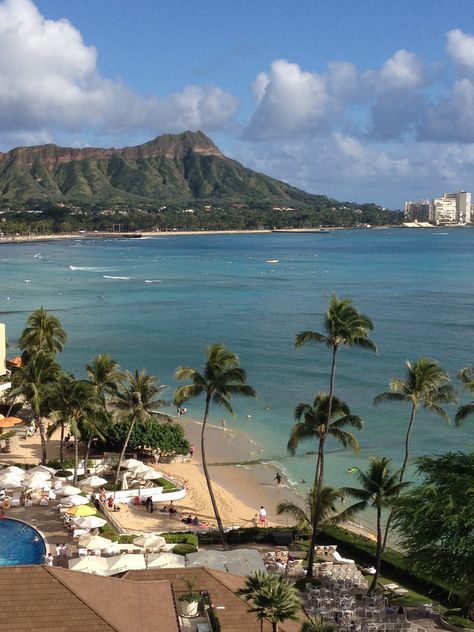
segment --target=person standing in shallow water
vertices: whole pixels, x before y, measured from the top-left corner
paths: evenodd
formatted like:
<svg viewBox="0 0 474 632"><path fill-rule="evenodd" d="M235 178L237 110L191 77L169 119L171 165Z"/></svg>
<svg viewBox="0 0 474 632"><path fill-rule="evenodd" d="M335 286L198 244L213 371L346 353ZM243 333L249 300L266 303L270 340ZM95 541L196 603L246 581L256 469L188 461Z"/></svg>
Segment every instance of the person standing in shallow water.
<svg viewBox="0 0 474 632"><path fill-rule="evenodd" d="M278 471L274 479L272 479L276 481L276 483L277 487L281 487L282 478L279 472L278 474Z"/></svg>

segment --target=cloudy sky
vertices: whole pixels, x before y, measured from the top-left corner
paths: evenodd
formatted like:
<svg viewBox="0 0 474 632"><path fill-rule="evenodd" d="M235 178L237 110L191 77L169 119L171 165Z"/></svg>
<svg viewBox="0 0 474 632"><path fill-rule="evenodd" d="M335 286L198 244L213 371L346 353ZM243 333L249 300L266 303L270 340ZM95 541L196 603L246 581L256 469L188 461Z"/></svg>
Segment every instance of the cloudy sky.
<svg viewBox="0 0 474 632"><path fill-rule="evenodd" d="M391 208L400 208L405 201L461 188L474 190L474 4L473 0L215 0L0 0L0 150L6 151L15 146L48 142L76 146L121 146L140 143L165 132L203 129L226 154L251 167L314 193L323 193L340 200L373 201Z"/></svg>

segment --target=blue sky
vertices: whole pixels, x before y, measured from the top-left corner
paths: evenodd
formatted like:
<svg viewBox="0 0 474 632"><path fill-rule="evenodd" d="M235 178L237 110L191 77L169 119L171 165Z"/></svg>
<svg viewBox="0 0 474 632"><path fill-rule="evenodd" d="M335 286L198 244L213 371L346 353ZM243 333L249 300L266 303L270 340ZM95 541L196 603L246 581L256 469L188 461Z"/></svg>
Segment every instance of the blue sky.
<svg viewBox="0 0 474 632"><path fill-rule="evenodd" d="M220 0L0 0L0 151L16 146L48 142L76 146L122 146L143 142L162 133L202 128L228 155L251 167L314 193L323 193L340 200L373 201L392 208L400 208L404 200L437 195L445 190L474 189L474 2L470 0L291 0Z"/></svg>

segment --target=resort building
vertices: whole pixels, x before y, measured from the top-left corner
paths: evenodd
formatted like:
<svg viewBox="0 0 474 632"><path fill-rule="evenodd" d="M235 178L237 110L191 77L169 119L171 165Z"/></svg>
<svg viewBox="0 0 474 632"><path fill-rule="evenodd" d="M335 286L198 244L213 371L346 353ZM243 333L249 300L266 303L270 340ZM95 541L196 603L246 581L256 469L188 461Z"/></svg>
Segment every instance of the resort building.
<svg viewBox="0 0 474 632"><path fill-rule="evenodd" d="M405 202L404 215L405 220L409 221L428 222L430 214L430 203L428 199L423 199L418 202L408 201Z"/></svg>
<svg viewBox="0 0 474 632"><path fill-rule="evenodd" d="M433 199L431 207L430 217L430 221L437 225L460 224L470 223L471 219L471 192L460 191L453 193L446 193L440 198Z"/></svg>

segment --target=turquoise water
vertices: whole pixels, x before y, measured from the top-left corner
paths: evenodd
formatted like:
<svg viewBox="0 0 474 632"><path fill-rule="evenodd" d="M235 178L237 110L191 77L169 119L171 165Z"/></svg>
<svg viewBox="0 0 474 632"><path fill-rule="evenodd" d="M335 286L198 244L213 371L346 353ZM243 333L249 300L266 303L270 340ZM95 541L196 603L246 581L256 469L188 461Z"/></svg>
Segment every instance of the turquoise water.
<svg viewBox="0 0 474 632"><path fill-rule="evenodd" d="M44 542L39 533L31 526L18 520L5 518L0 521L0 566L27 564L39 564L44 562L44 557L46 550Z"/></svg>
<svg viewBox="0 0 474 632"><path fill-rule="evenodd" d="M380 353L342 349L338 356L337 394L367 421L360 438L362 449L359 458L330 446L328 477L334 484L350 484L346 469L353 464L363 467L370 455L387 455L400 463L408 406L387 404L374 409L371 402L376 394L387 389L390 378L403 375L404 361L422 356L436 357L453 376L462 366L473 363L474 263L474 229L459 229L335 231L328 234L209 235L161 237L140 240L76 241L0 245L0 320L6 322L11 355L29 312L41 305L57 314L70 336L62 361L65 368L81 376L87 363L99 352L108 352L128 369L144 367L169 386L169 398L175 385L173 374L179 364L199 366L207 343L221 341L239 353L250 383L258 390L258 400L236 400L237 420L228 423L249 434L263 449L255 455L277 459L278 466L294 480L311 479L314 458L304 453L314 448L308 443L294 459L286 456L285 447L296 403L313 399L316 392L327 389L330 353L324 345L294 350L294 334L303 329L321 330L322 317L331 291L353 298L357 306L372 317L375 327L373 336ZM459 430L437 418L420 414L413 433L412 456L473 447L473 419ZM201 415L201 402L187 405L191 414ZM213 410L214 422L225 413Z"/></svg>

